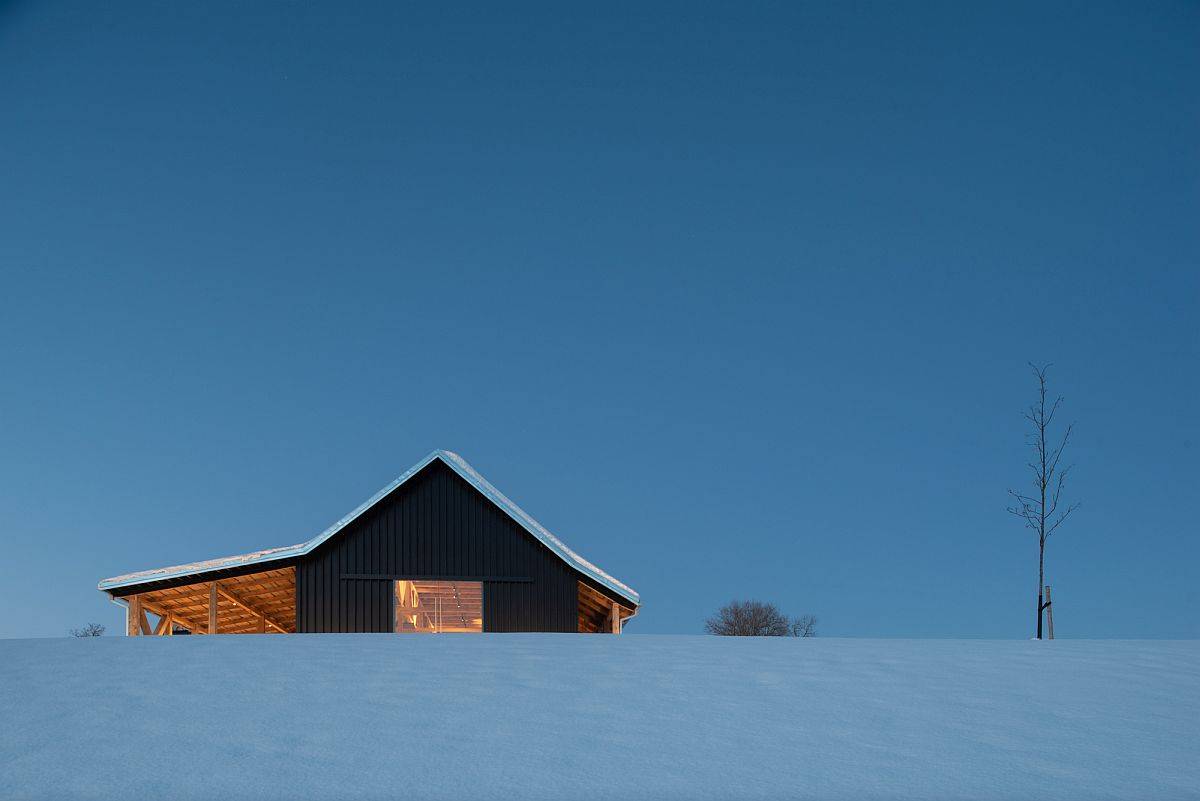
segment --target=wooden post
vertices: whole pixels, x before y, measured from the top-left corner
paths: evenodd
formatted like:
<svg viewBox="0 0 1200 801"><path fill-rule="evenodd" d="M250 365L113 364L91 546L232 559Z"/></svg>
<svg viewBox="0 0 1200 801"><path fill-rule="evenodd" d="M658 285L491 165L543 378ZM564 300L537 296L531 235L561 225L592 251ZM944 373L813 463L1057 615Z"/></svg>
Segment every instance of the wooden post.
<svg viewBox="0 0 1200 801"><path fill-rule="evenodd" d="M262 634L266 633L266 617L260 614L257 619L257 624L256 633Z"/></svg>
<svg viewBox="0 0 1200 801"><path fill-rule="evenodd" d="M1046 585L1045 590L1045 606L1047 617L1048 635L1048 639L1054 639L1054 634L1053 611L1051 603L1051 589L1050 585Z"/></svg>
<svg viewBox="0 0 1200 801"><path fill-rule="evenodd" d="M141 622L142 616L141 599L139 594L134 594L128 597L127 616L127 636L139 636L141 633Z"/></svg>
<svg viewBox="0 0 1200 801"><path fill-rule="evenodd" d="M614 602L611 607L610 616L610 631L614 634L620 634L620 606Z"/></svg>
<svg viewBox="0 0 1200 801"><path fill-rule="evenodd" d="M217 611L218 599L218 591L217 582L213 581L210 585L210 589L208 611L208 634L214 634L218 633L218 615Z"/></svg>
<svg viewBox="0 0 1200 801"><path fill-rule="evenodd" d="M166 636L173 636L174 629L175 623L173 615L169 614L166 616L167 622L167 627L165 633Z"/></svg>

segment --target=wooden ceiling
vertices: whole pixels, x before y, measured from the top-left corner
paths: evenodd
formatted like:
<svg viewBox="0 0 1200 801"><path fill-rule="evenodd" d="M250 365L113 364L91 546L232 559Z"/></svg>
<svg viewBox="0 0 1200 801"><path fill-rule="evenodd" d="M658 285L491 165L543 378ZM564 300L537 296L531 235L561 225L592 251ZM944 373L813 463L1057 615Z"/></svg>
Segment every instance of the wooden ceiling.
<svg viewBox="0 0 1200 801"><path fill-rule="evenodd" d="M295 569L289 567L219 580L217 587L217 633L296 632L295 598ZM139 594L144 609L158 616L170 614L177 624L195 634L207 634L211 583L204 582Z"/></svg>
<svg viewBox="0 0 1200 801"><path fill-rule="evenodd" d="M611 616L615 602L597 590L580 580L578 584L578 633L611 633L612 629ZM619 616L623 619L632 616L633 610L617 603Z"/></svg>

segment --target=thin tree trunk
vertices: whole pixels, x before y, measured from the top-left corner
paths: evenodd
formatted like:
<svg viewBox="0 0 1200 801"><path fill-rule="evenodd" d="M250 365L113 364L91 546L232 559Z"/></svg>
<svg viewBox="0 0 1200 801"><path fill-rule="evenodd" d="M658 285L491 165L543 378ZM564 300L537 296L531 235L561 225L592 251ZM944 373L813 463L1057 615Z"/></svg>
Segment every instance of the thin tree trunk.
<svg viewBox="0 0 1200 801"><path fill-rule="evenodd" d="M1045 382L1040 380L1039 413L1038 417L1040 466L1039 481L1040 496L1039 519L1039 564L1037 604L1036 639L1042 639L1043 611L1044 547L1045 547L1046 491L1048 482L1047 467L1045 399Z"/></svg>
<svg viewBox="0 0 1200 801"><path fill-rule="evenodd" d="M1041 640L1043 631L1042 627L1043 619L1043 590L1042 590L1044 574L1044 541L1040 541L1039 546L1039 573L1038 580L1037 613L1036 638Z"/></svg>

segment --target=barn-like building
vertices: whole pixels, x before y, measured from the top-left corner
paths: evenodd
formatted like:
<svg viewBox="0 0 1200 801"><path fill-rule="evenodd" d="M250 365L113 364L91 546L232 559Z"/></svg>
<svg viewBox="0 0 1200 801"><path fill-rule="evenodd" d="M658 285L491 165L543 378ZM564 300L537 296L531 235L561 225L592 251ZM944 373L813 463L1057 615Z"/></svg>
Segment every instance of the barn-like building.
<svg viewBox="0 0 1200 801"><path fill-rule="evenodd" d="M98 588L126 606L128 635L326 632L541 632L620 633L624 622L637 613L641 600L635 591L578 555L495 488L456 453L434 451L335 524L304 543L247 554L137 572L100 581Z"/></svg>

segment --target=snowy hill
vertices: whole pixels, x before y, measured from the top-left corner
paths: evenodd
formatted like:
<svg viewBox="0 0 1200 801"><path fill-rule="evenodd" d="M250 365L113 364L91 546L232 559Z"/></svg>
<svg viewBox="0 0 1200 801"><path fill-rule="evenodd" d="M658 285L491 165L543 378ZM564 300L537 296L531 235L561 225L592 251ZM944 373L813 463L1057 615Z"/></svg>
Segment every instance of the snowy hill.
<svg viewBox="0 0 1200 801"><path fill-rule="evenodd" d="M458 799L792 799L1131 799L1200 798L1200 642L877 641L818 639L544 635L291 635L0 641L0 797L7 799Z"/></svg>

